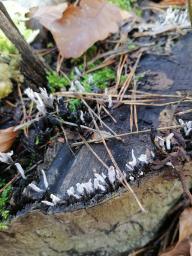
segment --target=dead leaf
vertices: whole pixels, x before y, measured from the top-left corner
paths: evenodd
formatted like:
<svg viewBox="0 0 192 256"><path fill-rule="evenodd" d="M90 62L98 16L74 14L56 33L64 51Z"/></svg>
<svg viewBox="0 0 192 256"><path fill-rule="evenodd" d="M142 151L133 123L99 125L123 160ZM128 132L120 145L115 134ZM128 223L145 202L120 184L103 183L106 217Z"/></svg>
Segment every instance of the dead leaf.
<svg viewBox="0 0 192 256"><path fill-rule="evenodd" d="M186 4L186 0L163 0L162 2L161 0L161 5L171 5L175 6L176 5L180 5L181 6Z"/></svg>
<svg viewBox="0 0 192 256"><path fill-rule="evenodd" d="M175 6L182 6L186 5L187 0L161 0L161 1L154 5L159 6L161 7L162 5L162 7ZM154 0L153 2L155 2Z"/></svg>
<svg viewBox="0 0 192 256"><path fill-rule="evenodd" d="M110 33L116 33L125 17L125 12L123 12L116 6L110 3L105 0L81 0L78 6L73 5L69 5L67 9L64 4L57 5L57 7L53 6L46 7L39 7L36 13L34 13L33 18L37 19L43 26L50 30L55 40L61 55L64 58L76 58L80 56L90 47L96 42L100 40L103 40L108 37ZM132 15L127 13L126 19ZM62 18L61 15L62 11L63 13Z"/></svg>
<svg viewBox="0 0 192 256"><path fill-rule="evenodd" d="M184 210L180 217L179 226L179 241L180 241L186 238L187 237L189 237L192 233L192 208L188 208Z"/></svg>
<svg viewBox="0 0 192 256"><path fill-rule="evenodd" d="M39 22L46 27L47 26L47 27L51 26L52 23L61 18L62 18L64 11L67 9L68 5L67 3L63 3L61 4L48 6L38 7L34 7L30 9L30 12L29 17L32 17L38 19ZM45 23L46 25L44 25Z"/></svg>
<svg viewBox="0 0 192 256"><path fill-rule="evenodd" d="M167 252L160 255L161 256L190 256L190 243L189 239L186 239L182 241L177 244L174 248L169 251L167 251Z"/></svg>
<svg viewBox="0 0 192 256"><path fill-rule="evenodd" d="M179 239L175 246L171 249L165 253L160 254L160 256L192 256L192 250L191 246L192 242L192 208L188 208L184 210L180 217L179 224Z"/></svg>
<svg viewBox="0 0 192 256"><path fill-rule="evenodd" d="M8 127L10 128L0 130L0 152L4 153L5 152L9 151L13 144L16 138L17 134L18 133L14 131L14 127Z"/></svg>

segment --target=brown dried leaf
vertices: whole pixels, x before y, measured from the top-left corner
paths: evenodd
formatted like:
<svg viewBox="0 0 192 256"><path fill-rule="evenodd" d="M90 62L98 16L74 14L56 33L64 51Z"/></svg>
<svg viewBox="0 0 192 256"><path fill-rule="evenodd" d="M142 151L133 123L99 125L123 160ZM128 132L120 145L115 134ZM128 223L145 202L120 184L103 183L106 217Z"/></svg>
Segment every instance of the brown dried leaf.
<svg viewBox="0 0 192 256"><path fill-rule="evenodd" d="M184 210L180 217L179 228L179 241L183 240L184 239L187 237L189 237L192 233L192 208L188 208Z"/></svg>
<svg viewBox="0 0 192 256"><path fill-rule="evenodd" d="M177 5L181 6L186 4L186 0L163 0L163 2L162 0L160 4L163 5L173 5L173 6Z"/></svg>
<svg viewBox="0 0 192 256"><path fill-rule="evenodd" d="M189 239L185 239L177 244L176 245L174 248L167 252L160 255L161 256L190 256L190 243Z"/></svg>
<svg viewBox="0 0 192 256"><path fill-rule="evenodd" d="M172 250L171 249L165 253L162 253L161 256L191 256L192 254L192 250L191 246L192 240L191 241L192 231L192 208L188 208L184 210L180 217L179 226L179 240Z"/></svg>
<svg viewBox="0 0 192 256"><path fill-rule="evenodd" d="M10 128L0 130L0 152L5 152L9 151L13 144L16 138L17 134L18 133L14 131L14 127L8 127Z"/></svg>
<svg viewBox="0 0 192 256"><path fill-rule="evenodd" d="M47 27L51 26L52 23L61 18L62 18L64 11L67 9L68 5L67 3L60 3L62 4L48 6L38 7L34 7L30 9L30 17L32 17L38 19L39 22L46 27L47 26ZM44 25L45 23L46 25Z"/></svg>
<svg viewBox="0 0 192 256"><path fill-rule="evenodd" d="M55 40L59 50L63 58L76 58L80 56L90 47L99 40L103 40L108 37L109 34L117 32L120 25L125 17L125 12L123 12L116 6L110 3L105 0L81 0L79 6L71 5L70 4L66 10L63 4L56 7L40 7L34 15L33 18L35 18L45 27L50 30ZM127 18L131 16L131 15L127 13ZM63 12L63 16L61 17L61 12Z"/></svg>

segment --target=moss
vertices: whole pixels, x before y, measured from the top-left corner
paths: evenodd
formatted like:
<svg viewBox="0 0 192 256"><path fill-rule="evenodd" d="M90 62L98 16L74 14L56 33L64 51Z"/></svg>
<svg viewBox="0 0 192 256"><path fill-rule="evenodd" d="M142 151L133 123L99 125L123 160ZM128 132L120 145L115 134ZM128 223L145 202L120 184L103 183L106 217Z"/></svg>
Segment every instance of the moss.
<svg viewBox="0 0 192 256"><path fill-rule="evenodd" d="M19 83L22 83L24 79L22 74L20 73L19 68L20 59L19 55L14 55L14 58L8 59L5 61L7 62L6 64L4 59L0 60L0 99L2 99L7 96L11 93L13 89L12 80L13 80Z"/></svg>
<svg viewBox="0 0 192 256"><path fill-rule="evenodd" d="M7 223L9 216L9 212L6 208L9 201L10 194L12 190L12 188L13 187L9 186L1 193L0 198L0 230L2 230L6 229L7 225ZM0 185L0 187L3 187L5 185L5 181L3 180L1 180Z"/></svg>
<svg viewBox="0 0 192 256"><path fill-rule="evenodd" d="M103 90L108 87L111 82L115 80L115 73L112 68L106 67L104 68L91 73L84 76L84 81L81 83L85 84L86 83Z"/></svg>
<svg viewBox="0 0 192 256"><path fill-rule="evenodd" d="M9 95L12 91L12 83L10 79L11 79L11 71L10 73L9 65L5 63L0 63L0 99L1 99Z"/></svg>
<svg viewBox="0 0 192 256"><path fill-rule="evenodd" d="M85 75L79 78L79 80L83 86L86 92L91 92L94 86L102 90L108 87L111 82L115 80L115 73L112 68L106 67L105 68L95 71L89 74L85 74ZM50 72L48 72L47 77L50 88L52 92L59 90L63 88L66 88L70 86L70 81L74 81L75 79L75 75L73 70L72 70L68 77L60 76L54 71Z"/></svg>
<svg viewBox="0 0 192 256"><path fill-rule="evenodd" d="M0 52L6 55L9 54L14 54L16 53L16 49L12 43L6 38L2 32L0 32Z"/></svg>
<svg viewBox="0 0 192 256"><path fill-rule="evenodd" d="M68 107L70 112L76 112L78 107L80 106L81 102L81 100L79 99L73 99L69 101L69 106Z"/></svg>
<svg viewBox="0 0 192 256"><path fill-rule="evenodd" d="M115 4L121 8L127 10L131 10L135 1L133 0L110 0L110 3L111 1L114 5Z"/></svg>
<svg viewBox="0 0 192 256"><path fill-rule="evenodd" d="M60 76L59 76L57 72L53 71L47 73L47 77L49 85L51 92L56 92L54 91L58 90L68 87L70 83L69 79L66 78L68 77Z"/></svg>

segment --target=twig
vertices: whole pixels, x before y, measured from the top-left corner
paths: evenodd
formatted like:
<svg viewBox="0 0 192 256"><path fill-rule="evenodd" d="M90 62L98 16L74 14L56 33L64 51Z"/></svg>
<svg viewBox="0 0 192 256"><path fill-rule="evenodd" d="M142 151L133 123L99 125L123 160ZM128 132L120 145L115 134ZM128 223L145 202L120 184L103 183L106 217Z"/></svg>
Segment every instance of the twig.
<svg viewBox="0 0 192 256"><path fill-rule="evenodd" d="M20 53L22 58L23 65L21 65L23 69L23 72L27 79L31 81L30 85L33 89L37 89L40 85L44 87L48 86L47 85L46 72L45 64L42 61L38 56L34 54L32 49L21 34L13 22L5 8L1 0L0 2L0 28L7 37L13 43Z"/></svg>
<svg viewBox="0 0 192 256"><path fill-rule="evenodd" d="M121 78L121 76L123 69L124 66L126 61L127 61L128 55L126 54L121 56L119 64L117 70L117 75L115 89L117 93L117 89L118 90Z"/></svg>
<svg viewBox="0 0 192 256"><path fill-rule="evenodd" d="M92 110L86 102L86 101L82 99L82 101L87 108L89 109L92 114L93 115L99 120L101 124L107 128L112 134L116 136L117 134L107 125L106 124L96 113Z"/></svg>
<svg viewBox="0 0 192 256"><path fill-rule="evenodd" d="M124 95L130 84L136 71L138 65L141 57L143 53L144 52L139 52L139 54L135 63L133 67L132 69L131 67L131 71L128 75L126 80L121 89L119 93L119 95L118 99L121 100L123 99Z"/></svg>
<svg viewBox="0 0 192 256"><path fill-rule="evenodd" d="M10 185L15 181L18 176L19 178L19 174L17 174L6 184L4 185L6 186L2 186L4 187L0 189L0 193L1 193Z"/></svg>
<svg viewBox="0 0 192 256"><path fill-rule="evenodd" d="M81 138L84 143L87 147L93 154L102 165L108 170L109 168L105 163L98 155L92 148L89 144L84 138L81 134L80 136Z"/></svg>
<svg viewBox="0 0 192 256"><path fill-rule="evenodd" d="M130 132L126 133L118 134L114 136L115 135L107 135L106 134L105 139L111 139L115 138L124 137L132 135L148 133L151 132L151 129L146 129L146 130ZM158 131L161 131L175 129L183 127L180 125L173 125L175 126L161 127L157 128ZM86 142L91 143L97 143L101 142L101 139L95 139L93 140L89 140ZM71 144L72 147L79 146L84 144L84 142L78 142Z"/></svg>
<svg viewBox="0 0 192 256"><path fill-rule="evenodd" d="M108 110L102 105L102 108L107 115L115 122L113 123L117 123L116 119L112 116Z"/></svg>
<svg viewBox="0 0 192 256"><path fill-rule="evenodd" d="M26 110L26 109L23 99L20 87L20 84L18 84L18 95L19 95L23 110L23 121L26 120L27 115ZM27 138L28 135L28 131L26 126L24 129L24 133Z"/></svg>

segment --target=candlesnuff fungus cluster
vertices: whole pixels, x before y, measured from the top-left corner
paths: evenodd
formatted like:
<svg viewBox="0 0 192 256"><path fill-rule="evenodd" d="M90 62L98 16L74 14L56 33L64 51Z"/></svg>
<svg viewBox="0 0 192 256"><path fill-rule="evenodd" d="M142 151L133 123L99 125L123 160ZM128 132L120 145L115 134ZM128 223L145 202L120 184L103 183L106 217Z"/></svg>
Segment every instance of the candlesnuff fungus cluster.
<svg viewBox="0 0 192 256"><path fill-rule="evenodd" d="M185 144L182 134L176 131L171 131L173 132L159 133L154 137L154 149L153 151L146 148L145 152L137 155L133 148L131 151L131 155L121 172L113 166L109 166L106 171L101 173L97 170L93 170L93 177L83 182L79 183L67 188L65 194L60 194L56 195L52 193L45 173L42 169L40 176L43 180L43 185L38 185L36 181L29 181L25 172L20 164L14 162L12 158L13 152L5 153L0 153L0 161L9 164L14 165L20 175L25 181L26 186L23 190L22 195L25 197L30 199L30 191L33 191L38 194L37 202L49 206L54 206L58 204L70 205L80 201L87 201L98 195L102 195L116 190L122 185L123 181L132 182L143 176L151 170L158 170L165 166L173 168L178 164L179 158L186 159L185 154L187 155L185 148ZM40 87L40 92L38 93L26 88L25 93L28 97L36 106L37 111L41 116L45 116L48 112L50 108L54 109L58 101L58 98L48 94L46 90ZM183 120L179 119L183 132L184 137L186 136L190 136L192 131L192 122L190 121L184 122ZM83 123L83 112L81 112L81 120Z"/></svg>

